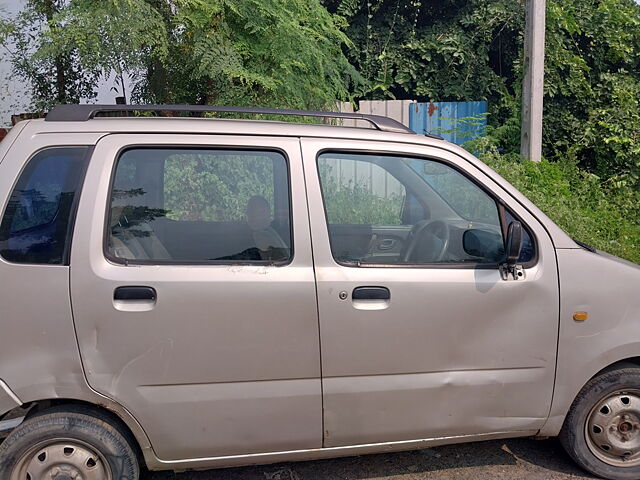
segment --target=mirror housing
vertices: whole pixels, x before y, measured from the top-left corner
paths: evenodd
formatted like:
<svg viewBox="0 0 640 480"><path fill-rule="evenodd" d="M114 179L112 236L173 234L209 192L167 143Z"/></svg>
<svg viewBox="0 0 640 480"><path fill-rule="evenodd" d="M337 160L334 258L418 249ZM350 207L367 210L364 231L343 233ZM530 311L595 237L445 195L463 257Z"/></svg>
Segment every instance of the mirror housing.
<svg viewBox="0 0 640 480"><path fill-rule="evenodd" d="M521 223L518 221L514 221L509 224L505 248L506 254L506 261L507 265L515 265L521 253L523 244L523 232Z"/></svg>

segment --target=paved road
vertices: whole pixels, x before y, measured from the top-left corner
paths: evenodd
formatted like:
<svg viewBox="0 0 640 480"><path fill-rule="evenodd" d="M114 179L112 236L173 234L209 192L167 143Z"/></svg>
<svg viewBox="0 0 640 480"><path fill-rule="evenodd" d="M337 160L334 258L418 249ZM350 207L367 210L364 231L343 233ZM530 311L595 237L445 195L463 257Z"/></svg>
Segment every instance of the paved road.
<svg viewBox="0 0 640 480"><path fill-rule="evenodd" d="M555 439L540 441L525 439L513 439L440 447L405 453L384 454L329 460L280 464L267 466L212 470L205 472L188 472L177 474L170 472L147 473L142 480L427 480L546 480L595 479L575 466Z"/></svg>

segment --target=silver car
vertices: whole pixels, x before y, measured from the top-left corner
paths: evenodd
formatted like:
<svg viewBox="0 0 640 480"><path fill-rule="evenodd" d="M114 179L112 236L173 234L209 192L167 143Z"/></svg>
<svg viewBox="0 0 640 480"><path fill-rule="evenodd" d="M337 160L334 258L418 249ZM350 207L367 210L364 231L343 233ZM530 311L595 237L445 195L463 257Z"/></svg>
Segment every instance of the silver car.
<svg viewBox="0 0 640 480"><path fill-rule="evenodd" d="M640 479L640 267L577 243L495 172L463 149L437 138L420 136L388 118L363 115L209 107L76 105L56 107L45 119L18 123L0 145L0 429L6 437L0 445L1 480L138 479L141 466L154 470L186 470L313 459L424 448L436 445L523 436L559 436L569 455L587 471L609 479ZM343 126L194 117L192 112L237 112L336 118ZM142 110L171 112L171 119L140 116Z"/></svg>

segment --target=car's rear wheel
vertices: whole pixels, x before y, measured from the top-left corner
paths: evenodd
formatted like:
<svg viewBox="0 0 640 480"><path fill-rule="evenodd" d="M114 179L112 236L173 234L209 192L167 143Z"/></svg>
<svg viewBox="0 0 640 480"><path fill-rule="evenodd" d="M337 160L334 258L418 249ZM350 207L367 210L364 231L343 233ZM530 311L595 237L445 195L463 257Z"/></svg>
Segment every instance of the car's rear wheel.
<svg viewBox="0 0 640 480"><path fill-rule="evenodd" d="M14 480L137 480L139 476L139 468L137 456L127 434L107 417L91 411L55 409L40 413L24 422L13 431L0 446L0 479Z"/></svg>
<svg viewBox="0 0 640 480"><path fill-rule="evenodd" d="M604 373L594 378L583 388L574 402L565 420L560 436L561 443L573 459L584 469L598 476L615 480L635 480L640 478L640 368L621 368Z"/></svg>

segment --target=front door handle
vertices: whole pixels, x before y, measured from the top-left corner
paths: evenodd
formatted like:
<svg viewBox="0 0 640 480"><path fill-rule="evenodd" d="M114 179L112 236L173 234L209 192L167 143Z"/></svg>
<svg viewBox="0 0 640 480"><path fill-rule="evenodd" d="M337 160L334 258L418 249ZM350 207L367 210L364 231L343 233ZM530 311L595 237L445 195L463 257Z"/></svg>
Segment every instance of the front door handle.
<svg viewBox="0 0 640 480"><path fill-rule="evenodd" d="M373 286L371 287L358 287L353 290L352 295L353 300L390 300L390 292L388 288L384 287Z"/></svg>
<svg viewBox="0 0 640 480"><path fill-rule="evenodd" d="M122 287L117 287L114 292L114 300L127 301L136 300L155 301L157 296L156 291L154 288L146 286L124 286Z"/></svg>

